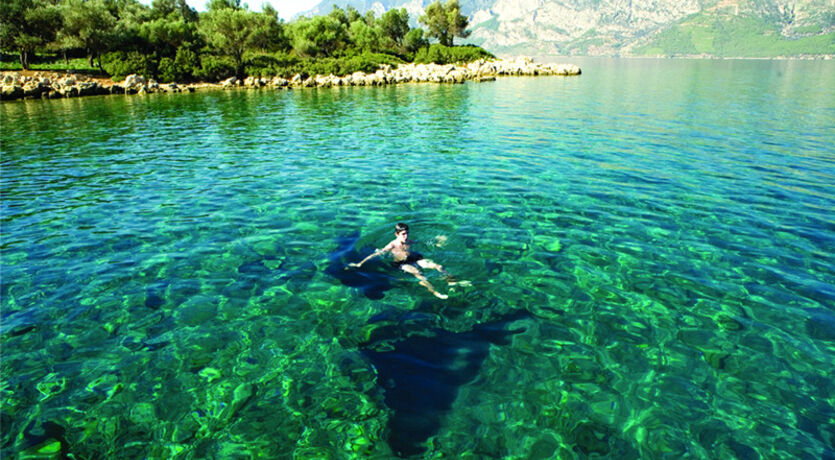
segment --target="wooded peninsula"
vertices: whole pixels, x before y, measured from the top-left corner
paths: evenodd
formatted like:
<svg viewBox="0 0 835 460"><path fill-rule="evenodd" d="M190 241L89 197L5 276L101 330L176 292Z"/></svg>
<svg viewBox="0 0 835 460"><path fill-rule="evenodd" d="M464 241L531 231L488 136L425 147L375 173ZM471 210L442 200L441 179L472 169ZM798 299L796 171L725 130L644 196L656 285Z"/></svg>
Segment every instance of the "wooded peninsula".
<svg viewBox="0 0 835 460"><path fill-rule="evenodd" d="M406 63L438 63L469 62L493 56L482 48L471 46L453 46L454 37L468 37L468 19L461 13L458 0L438 1L428 6L417 22L426 28L411 27L406 9L389 10L377 18L372 10L364 14L349 6L345 10L335 6L329 14L302 18L285 23L268 3L259 13L237 0L210 0L206 12L197 12L183 0L154 0L149 7L136 0L4 0L0 5L0 48L5 56L17 56L18 68L28 71L34 62L53 62L51 69L71 70L70 60L84 57L91 68L118 81L134 73L162 82L220 81L232 77L282 77L324 75L346 75L356 72L374 72L382 65L395 66Z"/></svg>

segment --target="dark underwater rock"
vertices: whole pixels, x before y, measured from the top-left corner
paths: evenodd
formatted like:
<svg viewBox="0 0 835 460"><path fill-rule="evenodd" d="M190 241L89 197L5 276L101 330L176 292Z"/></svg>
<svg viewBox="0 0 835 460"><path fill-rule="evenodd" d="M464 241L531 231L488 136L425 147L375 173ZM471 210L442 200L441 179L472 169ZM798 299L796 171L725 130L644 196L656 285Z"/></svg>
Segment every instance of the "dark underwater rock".
<svg viewBox="0 0 835 460"><path fill-rule="evenodd" d="M497 345L507 344L510 336L523 330L506 330L510 322L530 316L527 312L517 311L492 322L476 325L471 331L456 333L437 328L424 329L425 322L417 323L417 329L410 330L406 327L383 327L375 330L369 342L362 346L362 352L370 361L376 370L378 382L383 389L385 404L395 412L390 420L390 431L389 444L394 452L404 456L419 454L424 450L422 443L438 432L443 415L449 411L458 394L458 389L476 378L492 344Z"/></svg>
<svg viewBox="0 0 835 460"><path fill-rule="evenodd" d="M810 336L816 339L826 341L835 341L835 313L824 311L811 312L811 316L806 321L806 328Z"/></svg>

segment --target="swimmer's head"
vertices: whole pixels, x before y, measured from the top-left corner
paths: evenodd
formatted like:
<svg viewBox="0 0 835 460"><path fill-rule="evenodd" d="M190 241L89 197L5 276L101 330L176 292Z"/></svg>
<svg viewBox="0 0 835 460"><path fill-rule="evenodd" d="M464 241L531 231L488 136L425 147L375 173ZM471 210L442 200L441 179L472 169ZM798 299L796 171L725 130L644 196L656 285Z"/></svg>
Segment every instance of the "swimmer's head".
<svg viewBox="0 0 835 460"><path fill-rule="evenodd" d="M404 233L408 234L409 230L409 226L407 224L403 223L397 223L395 226L395 234L398 235L402 233Z"/></svg>

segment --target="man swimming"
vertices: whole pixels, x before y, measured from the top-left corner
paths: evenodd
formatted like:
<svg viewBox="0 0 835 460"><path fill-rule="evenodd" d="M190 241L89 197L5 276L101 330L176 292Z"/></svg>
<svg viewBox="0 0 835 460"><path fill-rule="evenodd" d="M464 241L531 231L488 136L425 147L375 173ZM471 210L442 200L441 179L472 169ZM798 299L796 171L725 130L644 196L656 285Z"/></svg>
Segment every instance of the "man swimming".
<svg viewBox="0 0 835 460"><path fill-rule="evenodd" d="M373 253L358 263L350 263L349 267L360 268L364 263L373 258L391 252L394 266L416 277L421 285L428 289L432 294L441 299L447 299L449 295L439 293L421 272L420 268L436 270L446 276L449 285L461 284L465 282L457 282L446 272L442 266L428 259L423 258L421 254L412 251L411 248L415 241L408 239L409 233L409 226L404 223L397 223L395 227L395 238L382 249L378 249ZM440 235L436 240L436 245L440 246L447 239Z"/></svg>

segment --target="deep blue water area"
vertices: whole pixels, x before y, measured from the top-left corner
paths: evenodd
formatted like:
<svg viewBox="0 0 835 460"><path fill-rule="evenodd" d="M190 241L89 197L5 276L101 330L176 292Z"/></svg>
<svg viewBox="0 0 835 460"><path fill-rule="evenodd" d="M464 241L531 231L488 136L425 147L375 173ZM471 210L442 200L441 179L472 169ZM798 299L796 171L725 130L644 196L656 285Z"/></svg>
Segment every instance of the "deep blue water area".
<svg viewBox="0 0 835 460"><path fill-rule="evenodd" d="M557 59L582 66L580 77L516 77L459 85L411 84L396 86L285 91L251 90L6 102L0 105L0 341L0 445L3 455L88 458L627 458L835 458L835 92L835 62L820 61L586 59ZM383 258L356 269L349 266L391 241L395 222L408 222L420 253L468 284L450 286L437 271L423 270L430 283L449 298L442 301Z"/></svg>

